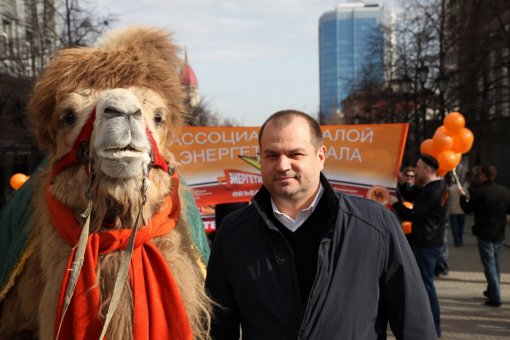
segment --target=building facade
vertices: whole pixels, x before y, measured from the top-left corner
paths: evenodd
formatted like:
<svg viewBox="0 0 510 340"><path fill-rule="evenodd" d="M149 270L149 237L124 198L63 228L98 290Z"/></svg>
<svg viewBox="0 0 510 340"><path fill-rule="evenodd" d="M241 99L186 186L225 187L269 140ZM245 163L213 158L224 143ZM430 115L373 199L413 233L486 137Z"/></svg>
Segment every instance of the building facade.
<svg viewBox="0 0 510 340"><path fill-rule="evenodd" d="M365 82L378 83L383 83L387 53L385 53L385 27L391 27L394 22L394 16L381 5L360 2L355 2L340 4L334 10L326 12L319 18L319 64L320 86L320 115L327 120L334 117L342 118L345 110L342 102L352 92L360 89Z"/></svg>
<svg viewBox="0 0 510 340"><path fill-rule="evenodd" d="M19 77L35 78L49 61L51 56L58 47L61 28L61 22L58 11L60 4L60 0L49 0L45 1L31 0L6 0L0 2L0 73L7 73Z"/></svg>
<svg viewBox="0 0 510 340"><path fill-rule="evenodd" d="M42 158L42 153L36 149L25 113L25 108L34 80L48 62L58 46L58 34L61 29L60 20L57 11L60 5L60 0L1 0L0 5L0 124L1 128L0 141L0 206L4 203L13 191L9 184L9 180L14 173L22 173L28 175L32 173Z"/></svg>

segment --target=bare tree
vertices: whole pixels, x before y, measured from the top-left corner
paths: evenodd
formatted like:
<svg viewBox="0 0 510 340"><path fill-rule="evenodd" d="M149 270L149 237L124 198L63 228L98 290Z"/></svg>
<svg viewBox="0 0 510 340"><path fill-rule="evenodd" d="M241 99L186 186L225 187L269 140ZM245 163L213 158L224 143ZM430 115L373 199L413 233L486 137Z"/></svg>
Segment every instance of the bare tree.
<svg viewBox="0 0 510 340"><path fill-rule="evenodd" d="M219 114L214 112L209 108L209 104L202 98L197 106L193 106L189 105L185 105L187 112L185 123L190 126L237 126L240 124L233 118L222 118Z"/></svg>
<svg viewBox="0 0 510 340"><path fill-rule="evenodd" d="M63 0L63 10L59 12L64 24L60 42L62 47L86 46L95 42L99 36L103 34L108 28L110 23L116 19L113 16L99 17L93 13L92 9L93 7L92 1L80 0Z"/></svg>
<svg viewBox="0 0 510 340"><path fill-rule="evenodd" d="M510 66L510 10L506 2L501 0L487 1L471 0L450 9L457 14L465 16L466 19L458 29L463 33L460 37L457 59L459 65L458 90L459 105L464 111L469 112L470 118L483 121L510 116L510 76L509 72Z"/></svg>
<svg viewBox="0 0 510 340"><path fill-rule="evenodd" d="M26 76L34 79L48 63L53 53L61 48L90 45L108 28L110 23L116 19L111 16L99 17L92 12L93 2L81 0L65 0L61 1L49 0L25 0L24 12L19 12L6 6L6 10L9 20L4 20L5 31L0 38L0 73L7 73L17 76Z"/></svg>
<svg viewBox="0 0 510 340"><path fill-rule="evenodd" d="M359 112L351 112L348 116L354 115L357 121L377 123L388 122L410 122L407 156L413 160L417 155L420 143L433 134L436 121L441 121L449 110L458 106L458 100L455 95L454 80L459 71L451 57L457 51L460 31L455 17L447 8L448 0L402 0L402 11L395 24L383 25L368 36L366 56L368 60L378 60L374 57L384 55L384 63L367 63L359 74L359 81L351 87L351 94L346 101L346 107L350 106ZM376 77L384 71L384 82Z"/></svg>

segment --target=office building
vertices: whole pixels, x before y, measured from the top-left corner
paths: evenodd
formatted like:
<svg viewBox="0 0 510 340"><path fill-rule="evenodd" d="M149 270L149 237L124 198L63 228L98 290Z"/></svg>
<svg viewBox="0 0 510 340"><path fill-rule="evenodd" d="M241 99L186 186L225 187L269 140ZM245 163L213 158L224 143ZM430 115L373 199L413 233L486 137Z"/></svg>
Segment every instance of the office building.
<svg viewBox="0 0 510 340"><path fill-rule="evenodd" d="M383 26L392 27L394 20L393 14L380 5L358 1L338 5L334 10L326 12L319 18L319 57L320 79L320 107L321 117L327 121L335 118L343 118L343 112L342 101L352 92L359 89L364 81L379 82L384 82L384 69L387 56L384 51L384 39L389 37L385 37Z"/></svg>

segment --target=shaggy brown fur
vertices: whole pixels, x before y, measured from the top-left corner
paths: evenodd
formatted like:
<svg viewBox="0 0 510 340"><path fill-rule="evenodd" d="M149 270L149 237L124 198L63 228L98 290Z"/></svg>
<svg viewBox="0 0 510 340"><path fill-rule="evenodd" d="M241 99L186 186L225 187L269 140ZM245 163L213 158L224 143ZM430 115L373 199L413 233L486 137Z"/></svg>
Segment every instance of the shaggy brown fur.
<svg viewBox="0 0 510 340"><path fill-rule="evenodd" d="M102 92L109 89L125 88L135 95L142 105L142 115L157 143L162 156L172 167L176 164L169 149L174 135L182 121L182 92L177 69L179 63L174 46L165 32L150 28L136 27L112 34L95 48L80 48L60 51L36 84L29 106L29 112L39 146L48 151L49 169L38 174L34 200L35 210L31 218L33 254L28 260L23 273L0 306L0 338L8 338L31 333L42 339L52 339L59 288L71 248L58 234L51 224L46 206L44 192L45 184L56 162L68 153ZM193 247L184 211L181 211L181 217L175 230L153 241L166 259L177 283L196 339L207 339L210 320L210 301L203 290L203 276L197 264L198 256ZM116 210L114 228L129 228L134 224L142 201L141 176L127 179L114 179L95 168L95 189L92 200L91 230L98 231L108 211ZM88 206L84 193L88 178L83 166L77 165L68 168L54 178L50 189L54 196L74 212L77 221L83 222L79 215ZM107 333L107 339L132 339L132 300L129 282L125 283L120 301ZM106 314L122 253L116 252L101 257L97 270L102 302L102 315ZM158 169L152 169L149 174L151 184L147 193L148 201L143 208L143 216L147 221L159 208L161 203L169 193L170 179L168 174ZM70 128L65 120L70 111L76 114L76 123ZM162 116L162 125L155 120L156 115ZM92 159L96 151L91 149Z"/></svg>

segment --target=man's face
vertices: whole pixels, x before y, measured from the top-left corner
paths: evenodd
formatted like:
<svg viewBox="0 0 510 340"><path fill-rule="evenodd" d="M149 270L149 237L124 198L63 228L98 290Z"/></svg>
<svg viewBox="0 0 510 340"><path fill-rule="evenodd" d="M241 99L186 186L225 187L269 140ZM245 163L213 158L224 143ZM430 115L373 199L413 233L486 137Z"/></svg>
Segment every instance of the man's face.
<svg viewBox="0 0 510 340"><path fill-rule="evenodd" d="M271 194L273 199L277 205L281 203L298 208L311 198L319 187L320 173L323 168L326 149L323 145L317 151L312 143L310 129L306 120L300 117L295 117L288 125L281 127L271 121L266 125L260 142L261 152L261 170L264 185Z"/></svg>
<svg viewBox="0 0 510 340"><path fill-rule="evenodd" d="M413 171L408 171L404 173L405 180L408 185L414 185L415 183L415 172Z"/></svg>
<svg viewBox="0 0 510 340"><path fill-rule="evenodd" d="M426 183L427 178L429 175L430 171L430 167L425 164L420 158L417 162L416 167L416 174L415 172L416 178L416 182L421 183Z"/></svg>

